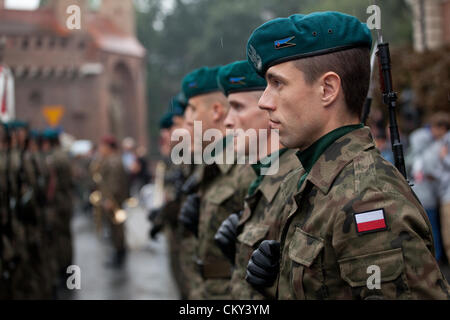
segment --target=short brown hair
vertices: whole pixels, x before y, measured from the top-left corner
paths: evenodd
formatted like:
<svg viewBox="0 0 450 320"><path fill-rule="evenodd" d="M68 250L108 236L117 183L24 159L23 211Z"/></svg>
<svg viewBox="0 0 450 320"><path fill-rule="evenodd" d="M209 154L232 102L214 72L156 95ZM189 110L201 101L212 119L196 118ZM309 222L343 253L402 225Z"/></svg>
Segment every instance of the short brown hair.
<svg viewBox="0 0 450 320"><path fill-rule="evenodd" d="M370 49L359 47L322 55L299 59L294 61L296 68L303 72L305 76L305 81L310 85L314 83L317 79L325 73L331 71L339 75L346 103L349 111L354 114L361 115L364 102L367 96L370 80Z"/></svg>

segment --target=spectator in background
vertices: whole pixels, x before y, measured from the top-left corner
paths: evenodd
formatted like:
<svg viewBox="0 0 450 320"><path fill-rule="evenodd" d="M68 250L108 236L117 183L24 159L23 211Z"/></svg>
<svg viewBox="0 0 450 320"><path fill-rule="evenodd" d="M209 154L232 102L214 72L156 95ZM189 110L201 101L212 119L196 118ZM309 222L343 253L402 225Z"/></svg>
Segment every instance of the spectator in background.
<svg viewBox="0 0 450 320"><path fill-rule="evenodd" d="M134 139L130 137L126 137L122 142L122 161L126 174L127 172L129 187L130 185L130 194L133 196L137 195L139 190L137 186L138 183L137 178L137 174L140 169L135 149L136 149L136 144Z"/></svg>
<svg viewBox="0 0 450 320"><path fill-rule="evenodd" d="M132 170L136 160L135 149L136 144L135 143L134 139L130 137L128 137L123 140L122 145L122 159L123 165L127 173L130 173Z"/></svg>
<svg viewBox="0 0 450 320"><path fill-rule="evenodd" d="M441 228L444 251L446 255L448 261L450 262L450 132L447 132L442 141L440 152L439 156L442 167L443 174L439 177L440 183L440 214Z"/></svg>
<svg viewBox="0 0 450 320"><path fill-rule="evenodd" d="M382 157L393 164L395 164L391 146L390 141L389 142L386 132L385 128L381 128L376 132L375 136L375 140L376 146L380 151Z"/></svg>
<svg viewBox="0 0 450 320"><path fill-rule="evenodd" d="M131 167L131 195L137 195L142 187L149 182L150 178L149 176L146 155L146 148L141 146L136 149L135 159Z"/></svg>
<svg viewBox="0 0 450 320"><path fill-rule="evenodd" d="M440 156L442 144L442 139L445 135L450 127L450 118L447 113L439 112L431 116L429 120L429 127L419 129L411 134L411 152L414 156L412 163L412 171L414 182L413 188L425 209L430 221L434 238L436 253L436 260L440 261L442 257L442 248L441 233L438 209L439 209L439 201L440 189L442 188L441 181L442 176L446 174L441 162Z"/></svg>

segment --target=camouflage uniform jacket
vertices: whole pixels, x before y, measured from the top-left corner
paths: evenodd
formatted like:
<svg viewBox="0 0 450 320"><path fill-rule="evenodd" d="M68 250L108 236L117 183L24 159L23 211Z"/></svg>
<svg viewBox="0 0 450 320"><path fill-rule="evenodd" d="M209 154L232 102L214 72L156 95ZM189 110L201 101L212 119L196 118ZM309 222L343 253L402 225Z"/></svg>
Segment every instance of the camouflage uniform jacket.
<svg viewBox="0 0 450 320"><path fill-rule="evenodd" d="M99 173L101 178L98 185L100 191L102 195L103 200L109 199L114 202L114 206L121 207L123 202L127 199L128 195L128 178L122 163L121 157L115 154L105 158L101 164L99 169Z"/></svg>
<svg viewBox="0 0 450 320"><path fill-rule="evenodd" d="M73 187L72 171L71 166L70 159L67 153L60 148L61 147L56 147L46 156L47 160L47 165L50 171L50 175L54 177L56 184L53 186L54 190L54 195L55 205L66 210L70 211L72 206L71 201L71 191Z"/></svg>
<svg viewBox="0 0 450 320"><path fill-rule="evenodd" d="M184 228L183 224L177 224L177 238L180 239L179 248L180 246L179 254L179 258L181 277L181 289L182 297L194 299L193 290L201 284L203 279L199 273L197 268L195 251L197 246L198 239L189 231ZM209 175L205 175L204 173L206 165L200 164L195 166L195 168L191 175L188 179L193 179L199 184L200 188L197 193L201 199L201 191L207 189L207 187L210 183L220 172L216 171ZM181 203L185 201L187 195L184 195Z"/></svg>
<svg viewBox="0 0 450 320"><path fill-rule="evenodd" d="M381 157L368 127L361 128L340 137L327 147L309 171L298 192L292 197L288 197L288 202L283 211L289 216L282 230L280 273L277 291L278 299L449 299L448 286L435 260L431 226L424 210L404 178L395 167ZM356 222L361 213L371 213L383 211L385 228L371 226L372 232L362 232L362 225ZM299 171L283 183L283 190L296 189L302 172ZM372 268L379 268L380 288L369 286L375 283L369 276L376 275Z"/></svg>
<svg viewBox="0 0 450 320"><path fill-rule="evenodd" d="M245 280L246 270L250 257L253 252L259 245L262 240L279 240L280 236L279 232L282 218L279 214L279 208L284 205L284 199L279 192L282 181L293 170L301 166L299 161L295 154L296 150L290 149L279 156L279 168L276 174L264 176L262 181L253 194L249 194L245 199L245 209L239 223L237 232L238 234L236 246L235 266L232 274L231 287L233 299L247 300L271 298L275 297L275 288L270 288L264 295L255 289Z"/></svg>
<svg viewBox="0 0 450 320"><path fill-rule="evenodd" d="M214 237L222 222L232 213L241 211L244 207L244 199L246 195L250 184L256 177L256 176L250 165L230 164L212 164L205 167L205 174L212 170L219 169L221 174L216 177L211 183L201 189L202 196L201 197L197 246L196 250L198 270L203 280L197 293L192 298L215 299L225 299L230 298L230 288L229 284L231 276L231 264L215 243Z"/></svg>

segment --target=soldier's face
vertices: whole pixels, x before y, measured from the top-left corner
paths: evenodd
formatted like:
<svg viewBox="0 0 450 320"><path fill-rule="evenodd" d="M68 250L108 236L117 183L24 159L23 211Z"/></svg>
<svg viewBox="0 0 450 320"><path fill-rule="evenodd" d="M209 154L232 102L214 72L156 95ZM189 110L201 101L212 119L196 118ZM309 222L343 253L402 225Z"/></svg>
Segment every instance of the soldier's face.
<svg viewBox="0 0 450 320"><path fill-rule="evenodd" d="M168 139L170 150L176 146L179 142L178 140L173 140L171 139L172 135L175 130L184 128L184 118L180 116L174 116L173 119L173 124L171 128L169 130L169 141Z"/></svg>
<svg viewBox="0 0 450 320"><path fill-rule="evenodd" d="M159 146L161 155L165 156L169 156L170 154L170 147L171 131L168 129L161 129L160 132L160 137Z"/></svg>
<svg viewBox="0 0 450 320"><path fill-rule="evenodd" d="M51 149L51 145L49 141L48 140L44 140L42 143L42 151L45 152L49 152Z"/></svg>
<svg viewBox="0 0 450 320"><path fill-rule="evenodd" d="M27 130L23 128L21 128L17 130L17 138L19 145L23 146L24 145L27 138Z"/></svg>
<svg viewBox="0 0 450 320"><path fill-rule="evenodd" d="M250 139L251 135L245 135L245 132L250 129L254 129L256 133L255 139L252 139L252 143L259 145L259 130L266 130L268 135L270 135L269 130L270 130L268 113L258 107L258 103L263 91L252 91L248 92L241 92L233 93L228 96L228 101L230 105L230 108L224 122L226 128L231 129L235 131L234 141L235 151L240 147L245 147L245 152L248 156ZM239 140L244 142L246 144L238 143Z"/></svg>
<svg viewBox="0 0 450 320"><path fill-rule="evenodd" d="M324 125L325 118L320 101L320 86L307 84L304 79L303 73L295 67L293 63L289 61L269 68L266 74L266 79L268 84L259 102L259 107L268 112L270 128L279 130L280 143L289 148L299 148L301 151L305 149L321 136L321 132Z"/></svg>
<svg viewBox="0 0 450 320"><path fill-rule="evenodd" d="M31 152L38 152L39 149L37 141L34 139L30 139L28 147Z"/></svg>
<svg viewBox="0 0 450 320"><path fill-rule="evenodd" d="M213 100L207 95L200 95L189 99L189 105L191 109L192 113L191 117L192 125L194 124L194 121L200 121L202 125L202 130L194 130L194 138L198 141L202 141L202 149L206 146L208 142L202 139L205 131L209 129L215 128L213 107L212 109Z"/></svg>
<svg viewBox="0 0 450 320"><path fill-rule="evenodd" d="M110 155L113 151L113 150L108 144L104 143L100 143L99 146L99 153L101 157L106 157Z"/></svg>
<svg viewBox="0 0 450 320"><path fill-rule="evenodd" d="M191 106L189 106L186 108L185 115L185 119L183 125L183 129L185 129L186 134L190 137L191 141L190 144L191 144L190 148L191 152L193 151L194 143L194 130L193 123L194 125L193 111Z"/></svg>

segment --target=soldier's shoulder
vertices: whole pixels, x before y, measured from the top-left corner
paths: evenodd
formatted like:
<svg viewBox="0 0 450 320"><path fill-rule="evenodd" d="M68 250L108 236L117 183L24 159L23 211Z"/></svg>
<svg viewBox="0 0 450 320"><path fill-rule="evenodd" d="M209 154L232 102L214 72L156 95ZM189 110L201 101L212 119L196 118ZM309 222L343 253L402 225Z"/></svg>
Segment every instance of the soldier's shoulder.
<svg viewBox="0 0 450 320"><path fill-rule="evenodd" d="M406 229L413 223L417 228L419 225L424 235L430 232L425 211L406 180L396 168L389 162L382 157L377 149L372 150L358 154L351 162L346 165L336 178L330 192L329 197L334 199L333 203L339 203L334 211L338 220L343 219L347 219L350 215L354 216L362 213L383 211L392 231L396 231Z"/></svg>
<svg viewBox="0 0 450 320"><path fill-rule="evenodd" d="M413 195L412 191L406 180L396 167L382 157L378 149L374 148L357 154L352 160L348 162L336 176L331 187L331 192L343 194L352 192L357 196L370 190L401 195L406 196Z"/></svg>

